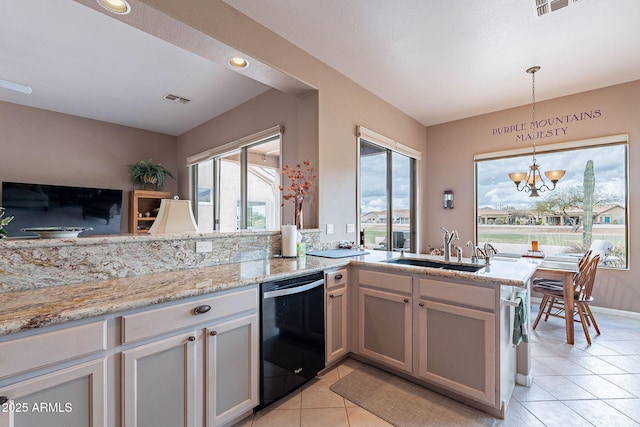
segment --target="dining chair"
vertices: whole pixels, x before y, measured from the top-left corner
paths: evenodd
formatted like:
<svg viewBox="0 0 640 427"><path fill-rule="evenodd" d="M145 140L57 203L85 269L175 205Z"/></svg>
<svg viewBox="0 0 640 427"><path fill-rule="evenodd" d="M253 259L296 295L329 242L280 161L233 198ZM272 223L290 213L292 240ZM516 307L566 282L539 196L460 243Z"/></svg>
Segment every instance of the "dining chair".
<svg viewBox="0 0 640 427"><path fill-rule="evenodd" d="M539 292L543 292L543 289L558 291L562 292L563 288L563 283L561 280L557 280L533 276L532 281L532 288ZM590 259L593 254L593 252L590 248L579 260L577 264L577 268L576 275L583 268L584 264Z"/></svg>
<svg viewBox="0 0 640 427"><path fill-rule="evenodd" d="M597 268L600 258L598 254L591 256L585 255L579 264L578 272L573 276L574 307L573 318L581 323L588 343L591 346L591 340L588 328L592 322L598 336L600 331L589 305L593 300L592 293L594 285ZM564 295L562 283L549 283L550 281L539 281L537 287L535 283L532 287L534 291L541 292L543 295L539 311L532 328L535 329L544 313L546 322L550 316L564 318L567 314L564 309ZM578 319L575 318L577 314Z"/></svg>

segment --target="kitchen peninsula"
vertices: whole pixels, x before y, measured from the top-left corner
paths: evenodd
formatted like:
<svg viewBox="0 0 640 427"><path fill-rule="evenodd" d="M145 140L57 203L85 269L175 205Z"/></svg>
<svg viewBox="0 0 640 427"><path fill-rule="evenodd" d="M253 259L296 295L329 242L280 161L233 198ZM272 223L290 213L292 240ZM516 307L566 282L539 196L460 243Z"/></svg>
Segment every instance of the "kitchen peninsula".
<svg viewBox="0 0 640 427"><path fill-rule="evenodd" d="M258 284L264 281L316 271L349 270L347 303L351 306L347 320L349 352L418 382L435 388L498 416L502 416L515 382L515 353L510 344L510 308L501 304L502 299L513 299L518 289L525 288L536 266L525 261L495 260L488 271L483 268L474 274L392 264L385 261L400 256L396 253L378 251L353 258L330 259L310 256L291 259L279 258L278 233L260 233L240 233L233 236L205 235L167 237L133 236L69 239L54 241L7 241L3 268L8 274L3 279L0 297L0 347L7 351L0 352L0 396L8 396L19 385L36 383L42 377L47 385L58 372L70 372L91 377L92 388L102 380L103 389L93 391L94 402L87 402L102 425L114 426L135 412L129 401L137 385L131 382L130 367L147 354L165 354L159 348L178 349L176 355L187 354L194 362L182 361L193 370L192 390L210 389L208 400L183 409L190 419L198 420L206 413L212 425L225 424L253 408L255 395L231 403L217 400L215 391L227 383L212 384L214 376L202 377L196 373L218 366L213 359L204 364L203 358L213 355L239 365L229 370L255 381L255 366L252 360L225 359L224 348L241 349L237 341L216 347L217 342L238 332L254 344L243 353L257 355ZM451 369L442 365L447 348L455 352L460 343L428 341L445 339L451 332L428 329L448 321L493 340L485 343L483 357L471 349L466 353L470 366L481 367L468 384L462 378L448 377ZM383 318L400 310L407 326L405 344L412 343L401 366L370 340L377 323L367 323L363 312L378 308L377 301L391 301L390 312L378 311ZM57 285L50 283L54 271L59 270L62 281L79 277L63 270L75 268L56 254L64 256L88 250L81 258L103 271L95 279ZM138 250L141 243L151 249L130 262L119 260L128 270L147 272L127 277L110 277L104 268L117 272L113 264L118 256L128 252L127 244ZM223 257L206 260L209 254L197 252L198 241L218 239L218 246L229 249ZM15 262L30 265L42 282L25 288L27 274L11 274ZM53 333L72 351L59 356L57 346L38 348L39 339ZM7 358L21 354L20 342L30 345L30 356L16 364ZM312 231L307 237L310 248L318 248ZM210 306L204 316L194 316L193 310ZM162 270L162 262L175 270ZM434 362L441 365L434 370L428 366ZM76 270L90 267L78 263ZM176 270L176 264L190 267ZM116 403L122 397L123 407ZM118 385L122 376L122 391Z"/></svg>

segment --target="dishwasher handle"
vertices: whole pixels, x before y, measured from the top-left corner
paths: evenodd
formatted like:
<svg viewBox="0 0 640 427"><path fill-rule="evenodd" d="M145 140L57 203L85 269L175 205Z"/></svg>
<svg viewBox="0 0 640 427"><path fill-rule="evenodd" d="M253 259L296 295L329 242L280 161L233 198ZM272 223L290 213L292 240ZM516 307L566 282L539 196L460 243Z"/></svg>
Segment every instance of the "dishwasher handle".
<svg viewBox="0 0 640 427"><path fill-rule="evenodd" d="M264 292L263 297L265 299L278 297L283 296L292 295L305 292L314 288L324 285L324 278L316 281L300 286L291 287L286 289L277 290Z"/></svg>

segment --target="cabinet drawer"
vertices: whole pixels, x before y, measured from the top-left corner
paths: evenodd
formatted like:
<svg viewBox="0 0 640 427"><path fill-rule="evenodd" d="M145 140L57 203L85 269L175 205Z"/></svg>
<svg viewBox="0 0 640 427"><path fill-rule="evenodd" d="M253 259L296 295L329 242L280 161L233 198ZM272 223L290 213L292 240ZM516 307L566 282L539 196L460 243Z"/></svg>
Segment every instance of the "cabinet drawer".
<svg viewBox="0 0 640 427"><path fill-rule="evenodd" d="M258 292L256 286L252 288L214 296L187 303L183 303L122 316L122 342L127 343L184 328L192 325L217 319L238 313L258 309ZM197 308L202 309L199 315Z"/></svg>
<svg viewBox="0 0 640 427"><path fill-rule="evenodd" d="M101 351L106 350L106 320L96 322L38 334L0 343L0 378L4 378L69 360Z"/></svg>
<svg viewBox="0 0 640 427"><path fill-rule="evenodd" d="M494 289L480 287L480 286L469 285L426 279L419 279L420 297L450 302L456 305L462 305L495 311L495 293Z"/></svg>
<svg viewBox="0 0 640 427"><path fill-rule="evenodd" d="M331 289L336 287L345 286L348 281L348 275L346 269L341 269L334 272L330 272L326 274L326 285L327 289Z"/></svg>
<svg viewBox="0 0 640 427"><path fill-rule="evenodd" d="M370 286L382 289L409 294L412 294L412 278L408 276L378 272L379 271L359 270L359 284L363 286Z"/></svg>

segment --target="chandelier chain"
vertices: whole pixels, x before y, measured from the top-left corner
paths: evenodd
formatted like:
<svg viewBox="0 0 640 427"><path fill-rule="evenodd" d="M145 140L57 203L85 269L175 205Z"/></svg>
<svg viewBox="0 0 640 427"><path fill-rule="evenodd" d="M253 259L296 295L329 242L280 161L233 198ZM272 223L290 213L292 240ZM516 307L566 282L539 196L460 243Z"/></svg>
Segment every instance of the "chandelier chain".
<svg viewBox="0 0 640 427"><path fill-rule="evenodd" d="M530 127L532 134L530 134L533 148L533 161L531 166L529 166L529 172L515 172L509 174L510 179L514 182L518 191L524 191L530 193L528 197L539 197L539 193L546 191L553 191L556 187L557 182L565 175L566 170L554 170L544 172L545 176L551 181L552 186L547 185L541 173L540 167L537 163L536 154L536 146L537 130L538 124L536 118L535 78L535 73L540 70L541 66L534 66L527 69L526 72L532 75L532 101L531 105L532 111L532 121ZM524 182L522 187L519 185Z"/></svg>
<svg viewBox="0 0 640 427"><path fill-rule="evenodd" d="M531 74L532 74L532 121L533 119L532 126L533 136L532 140L533 150L533 163L536 164L536 137L537 131L536 112L536 108L535 85L535 74L537 70L533 70Z"/></svg>

